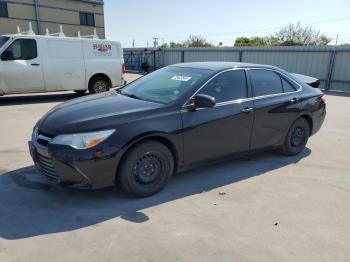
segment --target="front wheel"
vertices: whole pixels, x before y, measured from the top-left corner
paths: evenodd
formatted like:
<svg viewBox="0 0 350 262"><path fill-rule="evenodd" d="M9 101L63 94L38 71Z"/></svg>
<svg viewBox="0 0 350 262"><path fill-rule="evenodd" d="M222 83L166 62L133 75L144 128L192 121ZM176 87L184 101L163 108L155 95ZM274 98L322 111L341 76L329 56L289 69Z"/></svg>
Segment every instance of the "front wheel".
<svg viewBox="0 0 350 262"><path fill-rule="evenodd" d="M164 188L172 176L174 169L174 159L172 154L168 148L162 143L155 141L146 141L138 144L129 151L123 159L123 161L119 170L118 181L120 186L124 192L137 197L146 197L155 194Z"/></svg>
<svg viewBox="0 0 350 262"><path fill-rule="evenodd" d="M304 118L298 118L293 124L289 130L282 148L282 152L286 155L296 155L303 151L307 143L308 139L310 135L310 128L308 123L306 119Z"/></svg>

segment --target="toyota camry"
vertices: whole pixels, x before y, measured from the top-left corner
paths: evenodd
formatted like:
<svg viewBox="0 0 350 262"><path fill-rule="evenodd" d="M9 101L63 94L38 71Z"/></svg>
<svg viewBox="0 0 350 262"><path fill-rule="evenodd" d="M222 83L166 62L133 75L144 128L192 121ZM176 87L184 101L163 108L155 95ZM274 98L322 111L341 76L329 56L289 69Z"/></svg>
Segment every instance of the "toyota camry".
<svg viewBox="0 0 350 262"><path fill-rule="evenodd" d="M40 119L34 128L29 148L37 170L55 183L72 187L86 189L95 189L117 185L126 193L140 197L150 196L163 189L174 173L191 166L233 155L244 155L263 150L277 149L286 155L296 155L303 151L310 136L314 135L320 128L326 115L326 107L323 93L317 87L320 81L310 77L289 73L276 67L264 65L219 62L177 64L160 69L133 82L120 89L105 93L77 98L56 106Z"/></svg>

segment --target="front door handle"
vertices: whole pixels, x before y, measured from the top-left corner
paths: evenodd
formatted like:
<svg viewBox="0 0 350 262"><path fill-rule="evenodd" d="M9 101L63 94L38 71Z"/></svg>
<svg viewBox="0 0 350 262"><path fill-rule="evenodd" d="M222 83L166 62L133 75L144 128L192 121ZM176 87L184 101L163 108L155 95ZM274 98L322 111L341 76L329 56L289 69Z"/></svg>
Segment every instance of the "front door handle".
<svg viewBox="0 0 350 262"><path fill-rule="evenodd" d="M289 101L292 103L297 103L299 100L299 98L293 98Z"/></svg>
<svg viewBox="0 0 350 262"><path fill-rule="evenodd" d="M31 66L40 66L40 64L38 63L35 63L31 64Z"/></svg>
<svg viewBox="0 0 350 262"><path fill-rule="evenodd" d="M249 107L247 107L243 109L242 112L247 114L253 111L253 108Z"/></svg>

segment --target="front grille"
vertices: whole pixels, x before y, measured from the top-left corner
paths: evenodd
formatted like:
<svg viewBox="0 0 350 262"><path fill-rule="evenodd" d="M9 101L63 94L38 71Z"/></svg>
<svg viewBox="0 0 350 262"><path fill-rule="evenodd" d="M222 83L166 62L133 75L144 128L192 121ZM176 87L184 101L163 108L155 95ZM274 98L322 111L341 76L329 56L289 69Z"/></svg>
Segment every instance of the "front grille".
<svg viewBox="0 0 350 262"><path fill-rule="evenodd" d="M38 160L37 165L41 172L45 175L50 178L58 181L59 179L58 175L57 174L50 158L38 154L37 157Z"/></svg>

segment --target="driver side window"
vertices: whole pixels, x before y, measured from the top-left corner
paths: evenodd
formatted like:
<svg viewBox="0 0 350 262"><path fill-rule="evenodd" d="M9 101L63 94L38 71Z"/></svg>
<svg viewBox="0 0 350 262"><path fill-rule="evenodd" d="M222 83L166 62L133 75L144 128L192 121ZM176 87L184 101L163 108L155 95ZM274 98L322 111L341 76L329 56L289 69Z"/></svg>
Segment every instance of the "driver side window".
<svg viewBox="0 0 350 262"><path fill-rule="evenodd" d="M29 60L33 59L37 57L37 48L36 41L32 39L18 39L13 42L5 51L6 52L10 52L12 53L12 57L7 60Z"/></svg>
<svg viewBox="0 0 350 262"><path fill-rule="evenodd" d="M217 104L218 103L225 102L239 99L243 99L248 97L247 90L246 76L244 70L235 70L231 71L225 72L219 75L211 81L204 87L199 91L199 94L207 95L215 98Z"/></svg>

